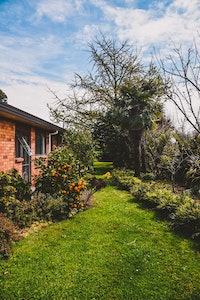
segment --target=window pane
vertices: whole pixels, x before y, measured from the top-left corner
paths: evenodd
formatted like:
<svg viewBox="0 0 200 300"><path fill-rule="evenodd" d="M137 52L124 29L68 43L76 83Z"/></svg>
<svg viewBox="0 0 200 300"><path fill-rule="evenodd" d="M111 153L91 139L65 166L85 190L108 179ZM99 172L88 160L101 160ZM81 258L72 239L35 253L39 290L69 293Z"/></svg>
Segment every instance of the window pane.
<svg viewBox="0 0 200 300"><path fill-rule="evenodd" d="M46 139L45 134L38 132L36 132L36 136L35 147L36 145L35 153L38 155L42 155L46 154Z"/></svg>

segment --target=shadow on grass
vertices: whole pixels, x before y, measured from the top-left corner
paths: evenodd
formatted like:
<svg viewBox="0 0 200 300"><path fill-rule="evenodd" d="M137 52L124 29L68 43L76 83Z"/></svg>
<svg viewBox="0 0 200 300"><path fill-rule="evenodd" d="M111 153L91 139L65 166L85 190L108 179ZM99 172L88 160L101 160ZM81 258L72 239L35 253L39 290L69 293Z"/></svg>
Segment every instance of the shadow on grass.
<svg viewBox="0 0 200 300"><path fill-rule="evenodd" d="M111 172L113 169L113 163L111 162L94 162L94 171L95 175L103 175L107 172Z"/></svg>
<svg viewBox="0 0 200 300"><path fill-rule="evenodd" d="M186 226L185 230L183 226L179 227L181 228L173 226L170 216L169 212L165 212L167 211L157 209L156 205L147 201L143 201L139 200L134 197L133 197L127 201L130 203L137 203L139 209L151 212L153 211L154 212L154 216L153 218L154 220L167 221L169 229L173 232L176 237L179 238L187 239L191 241L191 248L197 252L199 253L200 251L200 235L193 237L187 227Z"/></svg>

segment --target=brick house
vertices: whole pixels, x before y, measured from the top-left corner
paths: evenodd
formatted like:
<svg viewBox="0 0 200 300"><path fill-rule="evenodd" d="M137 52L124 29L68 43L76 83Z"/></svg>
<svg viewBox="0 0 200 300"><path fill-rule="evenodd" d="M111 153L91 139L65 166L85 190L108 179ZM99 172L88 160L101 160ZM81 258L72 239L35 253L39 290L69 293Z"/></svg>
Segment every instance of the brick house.
<svg viewBox="0 0 200 300"><path fill-rule="evenodd" d="M62 138L62 134L64 131L62 128L28 113L6 103L0 101L0 171L8 172L14 168L18 171L21 176L26 180L31 181L32 177L38 173L34 166L34 159L41 156L45 156L57 146L61 144Z"/></svg>

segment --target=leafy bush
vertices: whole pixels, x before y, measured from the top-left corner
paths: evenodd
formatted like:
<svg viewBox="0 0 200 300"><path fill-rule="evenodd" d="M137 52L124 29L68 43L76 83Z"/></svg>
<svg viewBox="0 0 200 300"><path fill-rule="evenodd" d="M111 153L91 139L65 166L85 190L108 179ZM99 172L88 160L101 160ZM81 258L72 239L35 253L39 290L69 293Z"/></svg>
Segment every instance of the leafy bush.
<svg viewBox="0 0 200 300"><path fill-rule="evenodd" d="M152 173L151 172L149 173L141 173L140 176L142 180L148 181L153 180L153 181L156 180L156 176Z"/></svg>
<svg viewBox="0 0 200 300"><path fill-rule="evenodd" d="M114 170L113 174L114 182L118 186L129 190L136 200L144 203L147 207L155 209L159 214L161 216L168 219L172 228L177 230L199 240L200 240L200 204L193 200L187 192L183 192L179 194L175 194L171 189L170 191L170 185L164 183L152 181L148 182L143 182L139 179L134 177L133 176L132 172L124 170Z"/></svg>
<svg viewBox="0 0 200 300"><path fill-rule="evenodd" d="M172 223L172 227L185 234L189 234L191 236L195 238L200 238L200 204L195 201L191 199L191 200L186 202L178 207L176 211L171 215Z"/></svg>
<svg viewBox="0 0 200 300"><path fill-rule="evenodd" d="M31 201L31 204L33 209L35 218L33 219L40 221L57 221L62 220L67 218L69 214L70 208L68 204L62 196L46 194L38 193L36 197L35 195Z"/></svg>
<svg viewBox="0 0 200 300"><path fill-rule="evenodd" d="M164 190L166 191L162 191L161 195L160 202L157 208L163 212L164 214L165 212L165 216L170 217L170 215L176 211L179 207L181 205L191 200L190 199L190 198L184 195L184 193L179 195L180 194L174 194L172 191L168 190Z"/></svg>
<svg viewBox="0 0 200 300"><path fill-rule="evenodd" d="M142 182L139 178L135 177L134 176L134 171L130 170L122 169L114 169L112 173L112 180L113 184L115 184L118 188L130 191L131 187L136 184L141 184Z"/></svg>
<svg viewBox="0 0 200 300"><path fill-rule="evenodd" d="M2 172L0 172L0 197L9 196L14 196L16 199L21 200L30 200L32 192L30 183L24 180L18 173L15 169L8 173Z"/></svg>
<svg viewBox="0 0 200 300"><path fill-rule="evenodd" d="M20 236L16 228L11 221L0 212L0 257L5 258L9 257L9 256L12 251L11 252L11 247L12 243L17 241L20 240Z"/></svg>
<svg viewBox="0 0 200 300"><path fill-rule="evenodd" d="M21 228L29 225L31 221L30 207L29 203L31 198L32 191L31 190L30 185L27 181L23 180L21 176L16 172L18 171L14 170L9 173L0 172L0 211L16 225Z"/></svg>
<svg viewBox="0 0 200 300"><path fill-rule="evenodd" d="M77 130L73 129L71 130L67 130L63 138L66 144L72 152L74 156L77 159L89 170L93 170L93 162L97 155L94 142L92 136L90 132L86 130Z"/></svg>
<svg viewBox="0 0 200 300"><path fill-rule="evenodd" d="M50 153L46 159L42 158L38 158L35 162L37 168L41 169L41 173L36 178L36 192L39 192L49 196L50 194L57 202L53 203L51 198L51 204L49 204L54 212L54 216L56 211L56 206L59 207L57 211L58 215L60 211L60 216L55 216L62 219L63 213L66 217L71 208L78 208L83 206L81 199L81 195L86 187L86 182L82 179L86 172L86 168L76 159L68 148L64 147L56 150Z"/></svg>
<svg viewBox="0 0 200 300"><path fill-rule="evenodd" d="M25 201L20 201L13 196L5 196L1 198L0 199L0 209L3 214L8 218L16 225L21 228L23 228L30 225L32 221L32 216L33 210L32 212L31 202L29 201L23 200Z"/></svg>

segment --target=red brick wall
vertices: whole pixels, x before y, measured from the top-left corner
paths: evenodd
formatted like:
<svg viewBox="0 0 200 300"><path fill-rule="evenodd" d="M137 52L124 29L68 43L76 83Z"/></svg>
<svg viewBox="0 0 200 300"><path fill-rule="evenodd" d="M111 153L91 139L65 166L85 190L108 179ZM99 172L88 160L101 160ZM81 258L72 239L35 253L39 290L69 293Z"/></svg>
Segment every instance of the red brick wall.
<svg viewBox="0 0 200 300"><path fill-rule="evenodd" d="M15 151L15 133L16 127L14 123L7 120L1 119L0 120L0 171L8 172L14 168L18 171L21 176L22 174L22 162L20 158L16 158ZM31 158L31 175L34 176L38 174L40 170L36 169L35 170L34 159L40 157L35 155L35 129L31 128L31 145L32 154L33 154ZM46 140L47 144L46 146L47 154L49 151L49 137L47 133Z"/></svg>
<svg viewBox="0 0 200 300"><path fill-rule="evenodd" d="M0 171L8 172L13 168L17 169L20 174L21 174L21 164L15 162L15 124L6 120L0 120Z"/></svg>

